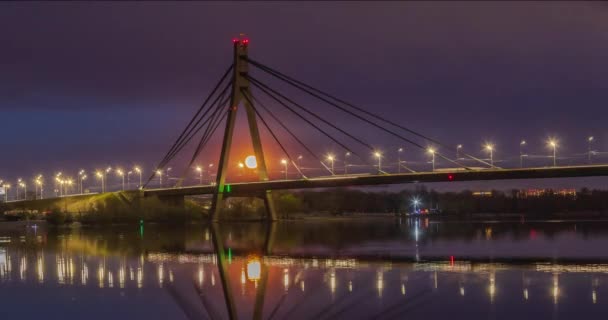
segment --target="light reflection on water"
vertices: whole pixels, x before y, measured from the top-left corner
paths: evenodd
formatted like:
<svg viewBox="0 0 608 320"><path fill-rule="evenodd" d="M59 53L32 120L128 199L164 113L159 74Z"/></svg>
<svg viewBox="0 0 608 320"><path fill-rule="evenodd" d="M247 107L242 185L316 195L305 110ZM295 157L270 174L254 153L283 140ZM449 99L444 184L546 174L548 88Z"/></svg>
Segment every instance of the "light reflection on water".
<svg viewBox="0 0 608 320"><path fill-rule="evenodd" d="M52 317L100 319L105 318L189 319L228 318L228 299L232 300L239 318L255 318L262 304L261 318L286 319L397 319L405 317L414 319L457 318L546 318L599 317L607 311L608 253L604 252L608 224L594 222L532 223L453 223L405 222L392 220L281 223L270 229L264 224L222 225L221 236L226 257L223 261L214 249L213 238L218 232L207 226L195 226L179 229L148 227L142 238L139 228L52 230L37 229L34 235L29 228L1 234L0 253L0 315L16 318ZM571 242L585 243L586 247L573 255ZM274 237L272 250L264 251L270 235ZM501 256L500 248L509 248L506 255ZM225 296L224 285L228 285L229 299ZM31 308L32 300L40 306Z"/></svg>

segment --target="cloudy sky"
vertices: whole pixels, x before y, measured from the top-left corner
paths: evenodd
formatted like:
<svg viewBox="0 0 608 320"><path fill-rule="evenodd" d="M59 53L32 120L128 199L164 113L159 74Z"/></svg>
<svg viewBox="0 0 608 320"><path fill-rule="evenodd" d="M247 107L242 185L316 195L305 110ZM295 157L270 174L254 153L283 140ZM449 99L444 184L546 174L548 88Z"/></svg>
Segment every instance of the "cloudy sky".
<svg viewBox="0 0 608 320"><path fill-rule="evenodd" d="M231 39L243 32L251 39L250 55L255 59L451 145L463 144L468 152L481 156L484 140L495 143L497 160L517 158L520 139L527 139L532 154L549 154L544 141L552 136L559 138L561 154L581 154L587 151L586 136L595 135L595 149L608 151L608 62L608 5L600 2L519 2L426 2L382 2L211 3L207 2L157 3L33 3L0 3L0 179L32 175L39 171L70 170L141 163L151 166L159 160L231 61ZM387 151L401 144L345 117L330 113L327 117L349 129L362 128L356 133ZM309 142L320 154L340 149L311 133ZM406 145L411 161L423 161L422 151ZM310 128L294 122L293 126L303 137ZM213 162L215 157L210 150L200 161Z"/></svg>

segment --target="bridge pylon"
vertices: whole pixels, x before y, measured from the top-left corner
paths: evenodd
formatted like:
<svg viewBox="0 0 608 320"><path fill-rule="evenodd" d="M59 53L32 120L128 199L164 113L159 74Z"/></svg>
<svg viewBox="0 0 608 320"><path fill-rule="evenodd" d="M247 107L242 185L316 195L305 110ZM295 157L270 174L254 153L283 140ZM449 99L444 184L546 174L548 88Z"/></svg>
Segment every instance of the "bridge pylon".
<svg viewBox="0 0 608 320"><path fill-rule="evenodd" d="M244 95L252 96L249 81L247 77L249 69L248 60L247 62L249 40L245 38L233 39L233 72L230 101L226 124L218 168L216 182L216 187L213 197L210 218L213 221L218 221L224 204L226 187L225 183L227 171L229 167L229 155L231 148L235 123L239 105L243 105L246 112L249 129L257 165L258 173L260 181L269 181L267 168L259 132L255 111ZM266 218L270 221L276 221L277 217L274 204L270 190L265 190L259 195L264 201L266 209Z"/></svg>

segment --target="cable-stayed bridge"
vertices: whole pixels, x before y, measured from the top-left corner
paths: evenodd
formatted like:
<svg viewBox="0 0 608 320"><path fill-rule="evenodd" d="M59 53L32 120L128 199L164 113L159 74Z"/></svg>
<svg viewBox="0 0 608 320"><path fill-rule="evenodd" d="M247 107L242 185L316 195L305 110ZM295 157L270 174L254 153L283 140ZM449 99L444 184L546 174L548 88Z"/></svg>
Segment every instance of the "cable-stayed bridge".
<svg viewBox="0 0 608 320"><path fill-rule="evenodd" d="M558 145L556 141L548 142L553 150L553 167L527 168L523 166L523 154L520 154L521 168L511 169L499 167L492 157L493 146L487 146L491 159L481 159L439 140L405 126L400 121L374 113L372 108L358 106L277 70L249 56L249 39L233 39L232 62L159 163L138 194L144 197L156 197L180 204L179 199L189 195L208 194L213 196L210 218L215 221L219 219L225 199L231 196L250 196L263 198L270 220L277 220L272 198L272 190L337 187L426 182L435 182L599 176L608 176L608 165L582 165L558 166L556 152ZM244 108L253 154L246 162L247 167L256 172L258 181L228 183L228 175L235 170L230 158L237 124L237 114ZM397 169L390 172L383 163L385 157L377 146L387 141L393 141L412 149L419 149L431 157L432 170L427 172L415 171L399 158L396 165ZM217 173L213 183L203 186L202 177L198 186L184 186L184 179L201 157L210 158L214 151L213 137L222 139L217 164ZM374 168L374 173L346 172L350 165L344 164L343 172L337 174L334 155L320 156L319 147L328 142L340 150L351 166L358 164ZM152 188L151 183L156 174L176 165L184 169L171 188ZM283 179L271 179L268 168L267 154L271 147L281 156L285 175ZM300 164L303 153L310 162L315 162L323 173L314 175ZM435 169L436 160L449 164L450 168ZM314 101L312 107L301 102L304 98ZM287 175L288 168L293 168L297 177ZM290 90L297 93L295 98L286 93ZM272 86L270 80L279 83ZM457 154L455 159L448 155ZM300 132L309 129L305 135ZM588 153L590 163L592 153ZM314 137L312 144L309 137Z"/></svg>

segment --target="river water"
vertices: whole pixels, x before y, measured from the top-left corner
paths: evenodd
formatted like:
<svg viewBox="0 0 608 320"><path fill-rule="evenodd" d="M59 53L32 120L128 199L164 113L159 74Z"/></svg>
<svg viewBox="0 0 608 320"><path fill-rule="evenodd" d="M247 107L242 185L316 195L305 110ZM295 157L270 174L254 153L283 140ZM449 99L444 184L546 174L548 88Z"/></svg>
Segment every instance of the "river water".
<svg viewBox="0 0 608 320"><path fill-rule="evenodd" d="M13 319L259 319L604 319L608 312L608 221L509 221L454 222L423 219L360 219L317 220L284 222L271 225L256 223L208 225L196 225L178 228L147 224L104 228L52 228L33 222L18 226L0 227L0 319Z"/></svg>

